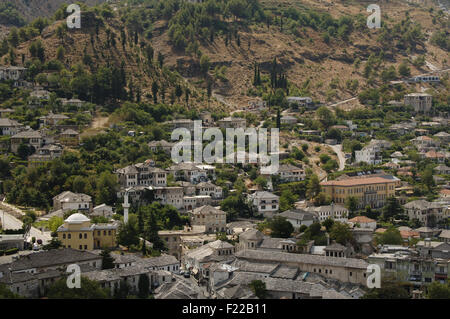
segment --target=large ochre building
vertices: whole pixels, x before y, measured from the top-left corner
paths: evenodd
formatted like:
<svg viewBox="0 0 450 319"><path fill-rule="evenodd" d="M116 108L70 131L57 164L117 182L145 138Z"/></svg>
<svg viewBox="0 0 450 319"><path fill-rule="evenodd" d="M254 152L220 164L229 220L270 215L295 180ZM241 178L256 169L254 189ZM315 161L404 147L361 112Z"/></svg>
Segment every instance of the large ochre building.
<svg viewBox="0 0 450 319"><path fill-rule="evenodd" d="M368 205L373 208L378 208L383 207L389 197L395 196L395 188L398 184L398 179L377 176L375 177L351 178L349 179L328 181L320 183L325 194L331 198L334 203L340 204L344 204L347 198L351 196L358 198L358 207L363 208Z"/></svg>
<svg viewBox="0 0 450 319"><path fill-rule="evenodd" d="M88 250L108 248L112 248L117 246L116 237L118 226L117 224L92 224L89 218L80 213L74 213L65 220L64 224L59 227L57 231L58 239L61 241L64 248L71 248L81 250Z"/></svg>

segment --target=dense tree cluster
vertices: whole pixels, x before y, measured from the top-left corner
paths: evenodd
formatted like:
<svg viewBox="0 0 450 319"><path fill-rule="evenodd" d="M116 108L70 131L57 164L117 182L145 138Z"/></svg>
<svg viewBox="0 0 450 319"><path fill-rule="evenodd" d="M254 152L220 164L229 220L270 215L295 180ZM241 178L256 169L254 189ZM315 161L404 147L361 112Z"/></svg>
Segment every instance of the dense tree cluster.
<svg viewBox="0 0 450 319"><path fill-rule="evenodd" d="M4 2L0 4L0 24L7 25L19 26L23 26L25 23L25 21L21 14L18 11L14 4L10 2Z"/></svg>

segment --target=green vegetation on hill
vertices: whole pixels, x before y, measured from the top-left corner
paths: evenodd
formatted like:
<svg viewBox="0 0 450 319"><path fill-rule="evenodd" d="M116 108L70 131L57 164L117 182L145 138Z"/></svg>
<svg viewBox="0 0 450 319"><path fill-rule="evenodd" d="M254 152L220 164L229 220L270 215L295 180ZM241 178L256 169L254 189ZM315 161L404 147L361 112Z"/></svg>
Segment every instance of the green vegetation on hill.
<svg viewBox="0 0 450 319"><path fill-rule="evenodd" d="M0 4L0 24L16 26L22 26L25 24L25 20L19 12L14 4L10 2L5 2Z"/></svg>

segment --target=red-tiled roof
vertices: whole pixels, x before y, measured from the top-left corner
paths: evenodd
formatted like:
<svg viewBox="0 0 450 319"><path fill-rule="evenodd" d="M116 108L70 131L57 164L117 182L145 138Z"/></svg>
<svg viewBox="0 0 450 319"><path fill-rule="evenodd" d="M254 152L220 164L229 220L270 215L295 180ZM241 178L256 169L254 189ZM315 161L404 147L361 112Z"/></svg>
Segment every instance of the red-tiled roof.
<svg viewBox="0 0 450 319"><path fill-rule="evenodd" d="M367 223L376 222L376 221L365 216L357 216L349 220L349 222L356 223Z"/></svg>
<svg viewBox="0 0 450 319"><path fill-rule="evenodd" d="M320 185L325 186L333 185L336 186L353 186L369 184L391 183L395 183L397 181L379 177L367 177L365 178L350 179L338 180L340 181L335 180L323 182L320 183Z"/></svg>
<svg viewBox="0 0 450 319"><path fill-rule="evenodd" d="M437 152L433 151L429 151L424 155L428 158L441 158L445 157L444 154Z"/></svg>

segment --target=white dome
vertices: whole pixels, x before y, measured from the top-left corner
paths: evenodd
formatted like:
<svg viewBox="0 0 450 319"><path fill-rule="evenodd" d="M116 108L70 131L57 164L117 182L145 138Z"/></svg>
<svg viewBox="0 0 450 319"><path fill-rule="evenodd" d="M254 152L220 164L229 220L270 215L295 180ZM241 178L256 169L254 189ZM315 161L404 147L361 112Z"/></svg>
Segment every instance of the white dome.
<svg viewBox="0 0 450 319"><path fill-rule="evenodd" d="M69 223L82 223L88 221L90 221L90 219L84 215L80 213L77 213L70 215L65 221Z"/></svg>

